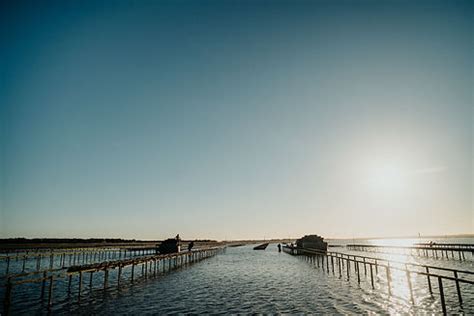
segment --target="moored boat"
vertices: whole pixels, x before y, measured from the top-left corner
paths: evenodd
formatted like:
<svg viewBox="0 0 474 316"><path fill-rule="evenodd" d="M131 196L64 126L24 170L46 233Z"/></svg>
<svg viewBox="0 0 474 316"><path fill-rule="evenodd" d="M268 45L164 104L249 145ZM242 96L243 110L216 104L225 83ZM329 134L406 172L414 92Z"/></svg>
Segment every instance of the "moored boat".
<svg viewBox="0 0 474 316"><path fill-rule="evenodd" d="M326 252L328 247L327 241L325 242L323 237L316 235L306 235L301 238L296 240L296 243L291 243L283 246L283 251L293 255L303 254L307 251Z"/></svg>
<svg viewBox="0 0 474 316"><path fill-rule="evenodd" d="M265 250L269 244L270 243L265 243L254 247L253 249L256 250Z"/></svg>

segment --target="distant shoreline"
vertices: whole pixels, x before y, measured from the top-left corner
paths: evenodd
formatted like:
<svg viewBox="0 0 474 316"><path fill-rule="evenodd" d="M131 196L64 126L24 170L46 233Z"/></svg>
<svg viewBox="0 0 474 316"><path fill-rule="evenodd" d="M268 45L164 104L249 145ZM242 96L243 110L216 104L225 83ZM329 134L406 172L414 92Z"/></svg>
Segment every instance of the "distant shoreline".
<svg viewBox="0 0 474 316"><path fill-rule="evenodd" d="M335 238L331 238L329 237L324 239L333 240L357 240L378 239L420 239L434 238L438 239L447 238L474 238L474 233L470 234L463 234L441 235L430 235L412 236L414 235L408 236L399 236L377 237L359 237Z"/></svg>
<svg viewBox="0 0 474 316"><path fill-rule="evenodd" d="M134 239L112 238L34 238L14 237L12 238L0 238L0 245L9 244L15 244L19 245L26 244L103 244L142 244L159 243L163 240L146 240ZM355 237L323 237L328 240L356 240L379 239L407 239L430 238L474 238L474 233L468 233L464 234L440 235L428 235L416 236L412 235L406 236L391 236L383 237L377 236ZM286 242L296 240L304 235L296 237L286 238L258 239L240 239L220 240L222 241L207 239L195 239L183 240L183 242L188 242L192 240L196 242L223 243L233 243L238 242L247 243L264 242L262 241L273 242Z"/></svg>
<svg viewBox="0 0 474 316"><path fill-rule="evenodd" d="M161 240L146 240L124 239L116 238L112 239L104 238L105 239L97 238L84 239L78 238L30 238L32 239L24 238L9 238L5 239L0 239L0 251L28 249L77 248L111 247L157 247L155 246L163 241ZM193 240L196 244L218 244L218 242L213 240ZM182 240L183 243L189 243L191 240Z"/></svg>

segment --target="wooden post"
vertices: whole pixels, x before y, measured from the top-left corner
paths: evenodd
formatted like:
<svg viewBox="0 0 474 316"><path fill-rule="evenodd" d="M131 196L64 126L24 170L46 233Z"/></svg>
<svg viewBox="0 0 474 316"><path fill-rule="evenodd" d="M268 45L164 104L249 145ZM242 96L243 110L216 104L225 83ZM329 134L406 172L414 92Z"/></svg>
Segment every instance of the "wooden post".
<svg viewBox="0 0 474 316"><path fill-rule="evenodd" d="M134 273L135 263L132 264L131 279L131 283L135 282L134 281Z"/></svg>
<svg viewBox="0 0 474 316"><path fill-rule="evenodd" d="M50 310L52 305L53 288L53 277L52 274L49 278L49 285L48 306L48 310Z"/></svg>
<svg viewBox="0 0 474 316"><path fill-rule="evenodd" d="M387 284L388 288L388 295L391 296L391 282L390 269L388 264L386 267Z"/></svg>
<svg viewBox="0 0 474 316"><path fill-rule="evenodd" d="M342 262L341 258L338 257L337 259L338 261L339 277L340 278L342 278L342 264L341 260Z"/></svg>
<svg viewBox="0 0 474 316"><path fill-rule="evenodd" d="M366 277L367 275L366 260L366 259L364 256L363 260L364 268L364 273Z"/></svg>
<svg viewBox="0 0 474 316"><path fill-rule="evenodd" d="M443 314L445 315L447 314L445 301L443 285L442 281L442 277L440 276L438 276L438 282L440 294L440 299L442 307Z"/></svg>
<svg viewBox="0 0 474 316"><path fill-rule="evenodd" d="M370 264L370 268L371 284L373 289L375 288L374 285L373 270L373 266L374 265Z"/></svg>
<svg viewBox="0 0 474 316"><path fill-rule="evenodd" d="M350 263L348 257L346 260L346 265L347 277L349 280L350 276Z"/></svg>
<svg viewBox="0 0 474 316"><path fill-rule="evenodd" d="M433 293L432 288L431 281L429 273L429 267L426 266L427 279L429 288L429 291L432 296Z"/></svg>
<svg viewBox="0 0 474 316"><path fill-rule="evenodd" d="M332 254L331 256L331 260L332 270L333 276L335 274L334 271L334 260Z"/></svg>
<svg viewBox="0 0 474 316"><path fill-rule="evenodd" d="M120 265L118 270L117 281L117 285L118 289L120 289L120 285L122 270L122 266Z"/></svg>
<svg viewBox="0 0 474 316"><path fill-rule="evenodd" d="M6 270L5 274L8 275L9 271L10 262L10 258L9 256L5 259L7 260L6 269Z"/></svg>
<svg viewBox="0 0 474 316"><path fill-rule="evenodd" d="M93 275L94 271L91 271L90 274L89 287L91 292L92 292L93 282Z"/></svg>
<svg viewBox="0 0 474 316"><path fill-rule="evenodd" d="M410 297L412 304L416 303L414 301L413 291L412 287L411 276L410 272L407 267L406 265L406 274L407 278L408 286L410 293Z"/></svg>
<svg viewBox="0 0 474 316"><path fill-rule="evenodd" d="M72 293L71 292L71 286L72 276L73 275L69 274L68 279L68 294Z"/></svg>
<svg viewBox="0 0 474 316"><path fill-rule="evenodd" d="M462 299L460 286L458 278L458 274L457 271L454 271L454 275L455 279L457 292L460 305L462 306L463 302Z"/></svg>
<svg viewBox="0 0 474 316"><path fill-rule="evenodd" d="M78 301L79 303L81 298L82 282L82 271L80 271L79 274L79 279L78 294Z"/></svg>
<svg viewBox="0 0 474 316"><path fill-rule="evenodd" d="M358 282L360 285L360 277L359 266L359 262L355 260L355 262L354 262L357 274Z"/></svg>
<svg viewBox="0 0 474 316"><path fill-rule="evenodd" d="M106 290L108 285L108 274L109 272L107 267L106 266L104 273L104 290Z"/></svg>
<svg viewBox="0 0 474 316"><path fill-rule="evenodd" d="M4 304L4 311L5 315L10 315L11 298L11 294L13 285L12 284L10 276L7 280L5 287L6 287L5 291Z"/></svg>
<svg viewBox="0 0 474 316"><path fill-rule="evenodd" d="M44 271L43 274L42 282L41 291L41 300L43 300L44 296L45 289L46 277L46 271Z"/></svg>

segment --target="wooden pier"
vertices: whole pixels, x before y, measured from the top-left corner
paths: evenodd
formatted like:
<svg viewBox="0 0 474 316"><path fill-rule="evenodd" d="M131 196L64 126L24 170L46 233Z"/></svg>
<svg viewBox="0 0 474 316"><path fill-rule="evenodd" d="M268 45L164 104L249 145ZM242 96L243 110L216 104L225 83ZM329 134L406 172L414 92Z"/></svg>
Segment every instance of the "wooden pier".
<svg viewBox="0 0 474 316"><path fill-rule="evenodd" d="M391 253L429 257L437 259L447 259L460 260L462 261L474 257L474 245L470 244L424 244L417 244L414 246L403 246L381 245L351 244L347 245L347 250L370 252Z"/></svg>
<svg viewBox="0 0 474 316"><path fill-rule="evenodd" d="M117 289L126 286L126 283L132 284L140 280L152 278L182 266L197 262L215 255L224 248L218 247L213 247L178 253L161 255L157 254L133 257L95 263L75 265L69 267L48 269L43 270L10 275L6 276L4 285L5 293L2 314L9 315L12 310L12 303L15 292L15 288L23 284L40 284L40 294L38 294L38 304L45 304L45 308L50 311L54 302L54 294L58 289L54 287L56 283L67 283L66 290L63 286L60 290L67 292L69 298L74 289L76 301L80 303L86 294L90 294L94 291L99 290L107 290L113 287ZM94 288L94 274L99 274L103 281L100 287ZM115 271L115 280L112 285L112 280L110 277L110 271ZM88 281L88 285L84 284L87 275ZM126 269L128 277L124 277ZM87 286L87 291L83 288Z"/></svg>
<svg viewBox="0 0 474 316"><path fill-rule="evenodd" d="M474 251L474 244L458 243L416 243L413 245L417 246L428 247L442 249L449 248L462 249L467 250Z"/></svg>
<svg viewBox="0 0 474 316"><path fill-rule="evenodd" d="M396 270L405 274L409 291L411 304L415 304L415 301L412 284L412 277L416 275L426 277L427 285L430 295L438 294L440 299L441 308L444 315L448 314L445 296L446 283L451 282L455 285L459 306L463 308L462 285L469 286L468 292L472 292L474 283L474 272L470 271L454 269L410 263L383 259L335 252L329 252L285 246L282 250L293 255L301 255L306 256L307 260L321 268L325 271L334 275L338 274L340 278L347 275L347 281L351 276L351 265L353 269L354 276L359 284L361 283L361 266L364 272L363 276L370 280L371 288L376 290L375 281L380 279L380 273L384 274L386 292L389 297L392 296L392 273ZM432 283L433 279L437 281L434 286ZM383 290L383 285L378 288ZM463 311L469 313L474 311ZM436 288L438 293L434 293Z"/></svg>
<svg viewBox="0 0 474 316"><path fill-rule="evenodd" d="M0 255L0 263L4 261L5 267L0 273L0 276L8 276L11 272L11 266L15 263L21 264L21 273L36 271L40 271L45 264L49 269L58 268L63 268L71 266L111 260L118 260L140 256L156 254L156 248L145 247L123 248L91 248L69 249L58 249L46 251L28 251L7 255ZM32 262L34 262L33 267L30 267Z"/></svg>

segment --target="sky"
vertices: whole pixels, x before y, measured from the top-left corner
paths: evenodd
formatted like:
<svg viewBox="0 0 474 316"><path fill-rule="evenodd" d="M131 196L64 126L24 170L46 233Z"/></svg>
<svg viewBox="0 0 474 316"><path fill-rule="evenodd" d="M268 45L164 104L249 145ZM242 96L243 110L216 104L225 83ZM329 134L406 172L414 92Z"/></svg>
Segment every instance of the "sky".
<svg viewBox="0 0 474 316"><path fill-rule="evenodd" d="M266 1L262 0L180 1L111 1L7 1L0 4L0 237L93 237L159 239L180 234L182 238L249 239L298 237L314 233L334 238L474 233L473 26L473 1Z"/></svg>

